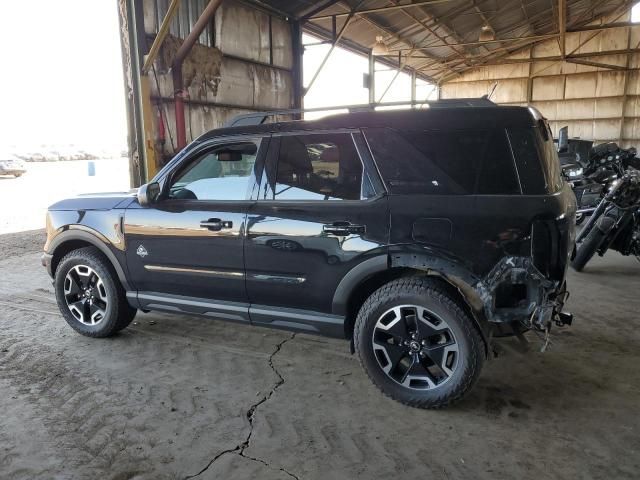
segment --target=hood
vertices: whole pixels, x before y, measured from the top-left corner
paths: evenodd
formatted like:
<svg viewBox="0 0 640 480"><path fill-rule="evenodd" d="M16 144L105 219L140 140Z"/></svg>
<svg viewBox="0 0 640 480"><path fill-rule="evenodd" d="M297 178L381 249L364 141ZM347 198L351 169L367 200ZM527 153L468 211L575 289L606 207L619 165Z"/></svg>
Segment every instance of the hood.
<svg viewBox="0 0 640 480"><path fill-rule="evenodd" d="M57 202L49 206L49 210L108 210L116 208L125 208L136 196L135 190L127 192L114 192L102 193L84 194Z"/></svg>

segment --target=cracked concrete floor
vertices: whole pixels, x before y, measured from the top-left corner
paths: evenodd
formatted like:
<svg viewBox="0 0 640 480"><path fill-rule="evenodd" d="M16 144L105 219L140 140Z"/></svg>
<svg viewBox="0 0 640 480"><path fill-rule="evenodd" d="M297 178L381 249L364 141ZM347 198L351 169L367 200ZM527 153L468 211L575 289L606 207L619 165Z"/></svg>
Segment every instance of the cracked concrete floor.
<svg viewBox="0 0 640 480"><path fill-rule="evenodd" d="M506 341L502 358L488 363L475 390L459 405L446 411L422 411L405 407L382 396L369 382L345 342L183 316L140 314L132 326L113 339L95 340L75 335L58 314L48 278L39 264L42 231L0 236L0 473L1 479L182 479L195 476L200 479L370 479L374 478L513 479L637 478L640 467L640 332L639 263L614 252L596 261L582 274L570 273L570 308L576 315L574 327L555 331L550 352L521 355Z"/></svg>

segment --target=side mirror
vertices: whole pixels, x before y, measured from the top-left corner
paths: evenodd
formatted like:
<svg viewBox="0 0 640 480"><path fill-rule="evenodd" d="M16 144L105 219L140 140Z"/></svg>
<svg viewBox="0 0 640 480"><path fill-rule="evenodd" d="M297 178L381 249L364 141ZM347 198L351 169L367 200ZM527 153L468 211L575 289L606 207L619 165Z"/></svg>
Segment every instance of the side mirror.
<svg viewBox="0 0 640 480"><path fill-rule="evenodd" d="M150 205L156 202L160 193L160 186L156 181L151 183L145 184L139 187L137 194L137 197L139 205L145 207Z"/></svg>
<svg viewBox="0 0 640 480"><path fill-rule="evenodd" d="M566 126L559 130L558 141L558 152L561 153L567 152L569 150L568 127Z"/></svg>

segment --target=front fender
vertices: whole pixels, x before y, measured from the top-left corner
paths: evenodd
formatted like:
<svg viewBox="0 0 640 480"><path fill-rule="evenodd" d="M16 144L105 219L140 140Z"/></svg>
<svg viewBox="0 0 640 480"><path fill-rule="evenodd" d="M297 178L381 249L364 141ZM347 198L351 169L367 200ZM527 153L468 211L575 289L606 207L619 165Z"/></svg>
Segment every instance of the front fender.
<svg viewBox="0 0 640 480"><path fill-rule="evenodd" d="M113 238L109 238L106 234L85 225L73 224L65 225L55 228L50 218L48 218L47 233L47 240L44 250L46 256L50 258L50 265L46 266L51 276L55 275L55 267L61 256L60 251L66 251L66 247L72 242L83 244L88 244L95 247L102 252L112 265L121 283L126 290L130 290L130 287L125 270L122 265L124 261L124 238L120 232L106 232ZM120 223L118 221L111 225L114 230L118 230ZM116 242L112 241L115 235Z"/></svg>

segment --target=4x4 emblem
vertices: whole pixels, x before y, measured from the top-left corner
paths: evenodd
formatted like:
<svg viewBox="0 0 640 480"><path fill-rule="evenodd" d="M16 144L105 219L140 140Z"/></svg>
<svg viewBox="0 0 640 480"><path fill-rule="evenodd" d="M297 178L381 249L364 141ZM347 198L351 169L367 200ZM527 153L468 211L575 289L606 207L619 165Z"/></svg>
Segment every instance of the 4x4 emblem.
<svg viewBox="0 0 640 480"><path fill-rule="evenodd" d="M146 249L143 245L139 245L136 251L136 253L137 255L143 258L147 256L148 255L148 251Z"/></svg>

